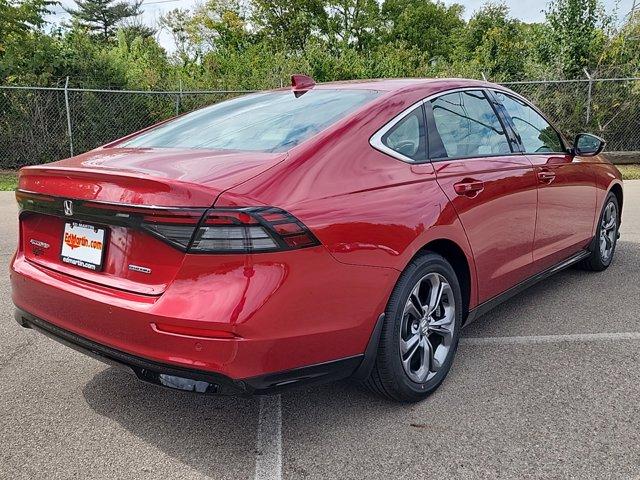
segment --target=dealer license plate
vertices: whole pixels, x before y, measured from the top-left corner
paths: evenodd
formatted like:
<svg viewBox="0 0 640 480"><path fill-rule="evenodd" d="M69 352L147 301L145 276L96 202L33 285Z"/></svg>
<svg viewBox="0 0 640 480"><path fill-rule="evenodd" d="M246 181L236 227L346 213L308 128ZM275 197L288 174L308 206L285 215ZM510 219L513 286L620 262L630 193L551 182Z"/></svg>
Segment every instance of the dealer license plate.
<svg viewBox="0 0 640 480"><path fill-rule="evenodd" d="M65 263L92 270L99 271L102 269L105 247L106 229L93 226L77 222L66 222L62 239L61 260Z"/></svg>

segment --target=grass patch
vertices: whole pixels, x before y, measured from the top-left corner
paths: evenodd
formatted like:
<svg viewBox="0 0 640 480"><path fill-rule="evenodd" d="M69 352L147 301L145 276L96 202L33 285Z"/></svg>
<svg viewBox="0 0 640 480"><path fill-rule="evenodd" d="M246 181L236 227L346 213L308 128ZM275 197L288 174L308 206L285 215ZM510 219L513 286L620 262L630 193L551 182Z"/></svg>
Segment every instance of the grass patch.
<svg viewBox="0 0 640 480"><path fill-rule="evenodd" d="M617 165L617 169L618 168L622 174L624 180L640 180L640 164L630 164L628 165Z"/></svg>
<svg viewBox="0 0 640 480"><path fill-rule="evenodd" d="M0 171L0 191L11 191L16 189L17 185L17 171Z"/></svg>

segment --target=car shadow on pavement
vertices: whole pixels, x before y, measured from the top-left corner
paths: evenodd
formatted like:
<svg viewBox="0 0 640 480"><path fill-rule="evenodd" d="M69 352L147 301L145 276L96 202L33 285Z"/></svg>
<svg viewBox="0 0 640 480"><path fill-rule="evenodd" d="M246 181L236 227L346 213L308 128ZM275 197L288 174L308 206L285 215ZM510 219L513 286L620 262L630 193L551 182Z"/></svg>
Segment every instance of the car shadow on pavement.
<svg viewBox="0 0 640 480"><path fill-rule="evenodd" d="M640 297L632 294L640 283L640 243L625 241L619 241L616 248L616 255L612 264L607 270L600 272L585 271L576 266L558 273L536 284L480 317L463 331L463 337L540 335L561 334L573 334L638 331L637 312L640 307Z"/></svg>
<svg viewBox="0 0 640 480"><path fill-rule="evenodd" d="M114 368L107 368L96 375L83 389L85 400L95 412L112 420L131 433L170 457L204 474L220 478L251 477L255 463L256 437L260 399L207 396L165 389L141 382L127 372ZM288 477L314 476L297 456L304 457L304 448L311 448L317 458L331 458L334 443L341 439L345 450L376 449L375 440L382 445L414 440L415 436L430 434L446 439L451 426L442 421L435 412L446 409L461 415L470 406L457 403L470 383L469 375L474 369L474 351L462 344L451 372L441 387L427 401L414 404L401 404L380 398L348 380L327 385L300 388L282 394L282 419L283 447L289 458L284 466ZM619 242L616 262L606 272L594 273L571 269L551 277L503 304L464 330L463 336L496 336L586 333L607 331L620 332L637 330L636 306L640 300L629 297L630 285L640 283L640 244L633 242ZM486 397L471 399L479 404L472 408L483 408ZM602 289L602 285L617 285L624 281L625 288ZM606 326L599 320L608 314Z"/></svg>
<svg viewBox="0 0 640 480"><path fill-rule="evenodd" d="M256 438L259 404L257 398L216 397L166 389L139 381L135 376L122 369L111 367L101 371L84 386L83 394L89 406L98 414L117 422L121 427L167 455L205 475L213 475L217 478L244 478L250 476L255 463Z"/></svg>

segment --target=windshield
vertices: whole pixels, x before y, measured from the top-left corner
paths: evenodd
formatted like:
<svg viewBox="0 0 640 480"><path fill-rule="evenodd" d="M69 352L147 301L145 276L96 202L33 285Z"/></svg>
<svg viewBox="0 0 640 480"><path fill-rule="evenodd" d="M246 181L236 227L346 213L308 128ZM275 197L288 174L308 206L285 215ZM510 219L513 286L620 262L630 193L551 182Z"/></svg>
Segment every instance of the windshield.
<svg viewBox="0 0 640 480"><path fill-rule="evenodd" d="M288 150L313 135L321 131L379 95L378 92L363 90L310 90L296 98L293 92L268 92L244 96L219 103L183 116L135 137L123 143L123 147L180 148L236 150L275 152Z"/></svg>

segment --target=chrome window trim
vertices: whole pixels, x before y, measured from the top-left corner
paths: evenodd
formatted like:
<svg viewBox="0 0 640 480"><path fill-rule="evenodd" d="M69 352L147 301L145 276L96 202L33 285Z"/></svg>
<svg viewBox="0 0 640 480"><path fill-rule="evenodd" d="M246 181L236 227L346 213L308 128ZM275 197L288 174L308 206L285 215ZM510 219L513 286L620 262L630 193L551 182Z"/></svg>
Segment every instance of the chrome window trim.
<svg viewBox="0 0 640 480"><path fill-rule="evenodd" d="M417 161L399 153L385 145L382 141L383 136L397 124L406 117L424 104L425 100L423 99L413 104L409 107L401 112L395 117L387 123L372 136L369 141L370 145L377 150L388 155L404 162L414 164L427 162L429 161L428 157L421 161Z"/></svg>
<svg viewBox="0 0 640 480"><path fill-rule="evenodd" d="M406 163L415 164L428 163L433 161L427 156L426 160L417 161L403 155L386 146L382 141L382 137L394 126L415 109L430 101L447 94L466 91L485 91L494 87L480 86L472 87L459 87L441 91L428 96L412 105L398 114L371 136L369 144L375 149L390 156ZM435 161L446 160L451 160L451 158L436 159ZM492 158L500 155L491 155ZM466 157L469 158L476 158L474 157Z"/></svg>

